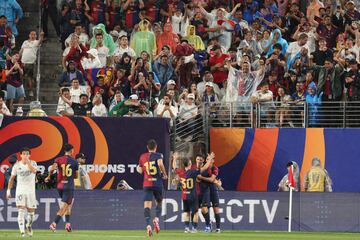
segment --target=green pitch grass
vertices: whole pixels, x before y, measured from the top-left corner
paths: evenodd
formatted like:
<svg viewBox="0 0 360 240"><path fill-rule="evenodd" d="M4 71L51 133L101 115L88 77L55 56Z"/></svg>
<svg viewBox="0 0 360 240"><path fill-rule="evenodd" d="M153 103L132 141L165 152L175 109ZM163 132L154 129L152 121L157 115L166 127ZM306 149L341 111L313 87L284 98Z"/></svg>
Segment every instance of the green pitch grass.
<svg viewBox="0 0 360 240"><path fill-rule="evenodd" d="M171 231L165 230L160 232L160 234L155 234L151 239L182 240L194 239L192 240L231 239L233 240L238 239L263 240L277 240L281 239L292 240L331 240L335 239L348 240L360 240L360 233L334 233L330 232L314 233L298 232L288 233L284 232L248 231L223 231L221 234L213 233L208 234L201 232L194 234L187 233L187 235L181 231ZM74 240L99 240L103 239L110 240L117 239L121 240L150 239L145 235L145 231L74 231L70 233L60 230L55 233L45 230L36 230L35 228L33 239L38 239L65 240L69 239ZM17 240L21 239L18 231L14 230L0 230L0 239L12 239Z"/></svg>

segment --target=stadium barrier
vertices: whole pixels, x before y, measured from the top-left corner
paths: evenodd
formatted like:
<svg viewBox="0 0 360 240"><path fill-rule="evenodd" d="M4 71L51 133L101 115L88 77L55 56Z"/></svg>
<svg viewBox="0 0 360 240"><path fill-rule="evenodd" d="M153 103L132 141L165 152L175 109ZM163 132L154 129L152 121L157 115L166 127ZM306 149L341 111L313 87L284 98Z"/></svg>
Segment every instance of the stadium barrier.
<svg viewBox="0 0 360 240"><path fill-rule="evenodd" d="M75 153L82 152L86 154L86 163L85 167L89 174L91 181L93 187L99 189L116 189L117 184L123 179L133 188L138 189L142 188L142 176L135 171L141 154L147 151L146 146L148 139L155 139L158 144L158 151L164 154L164 159L169 159L170 139L169 141L170 130L169 121L164 118L100 118L76 117L72 118L64 117L48 117L44 118L18 117L5 117L0 130L0 188L3 187L5 169L9 168L8 157L17 152L24 146L32 148L31 158L37 162L42 173L46 172L48 167L53 163L53 160L63 154L62 149L63 144L68 142L74 145L74 149ZM166 166L168 161L164 161Z"/></svg>
<svg viewBox="0 0 360 240"><path fill-rule="evenodd" d="M86 229L91 230L111 230L120 229L124 230L145 229L145 223L143 215L143 191L138 191L95 190L91 191L76 191L74 205L71 218L73 229L78 230ZM360 231L359 219L360 215L360 193L294 193L292 231L345 231L356 232ZM220 202L222 229L227 230L264 230L287 231L288 201L289 193L230 192L232 191L220 192ZM47 229L56 214L60 200L56 191L52 190L37 191L38 206L33 227L35 229ZM183 229L183 223L181 219L182 205L180 199L180 192L174 191L169 191L164 193L164 198L161 224L162 230L173 229ZM4 199L5 191L0 191L0 225L2 229L17 229L17 211L13 198L8 201ZM204 227L204 218L200 216L199 229ZM60 223L59 229L61 229L64 223Z"/></svg>

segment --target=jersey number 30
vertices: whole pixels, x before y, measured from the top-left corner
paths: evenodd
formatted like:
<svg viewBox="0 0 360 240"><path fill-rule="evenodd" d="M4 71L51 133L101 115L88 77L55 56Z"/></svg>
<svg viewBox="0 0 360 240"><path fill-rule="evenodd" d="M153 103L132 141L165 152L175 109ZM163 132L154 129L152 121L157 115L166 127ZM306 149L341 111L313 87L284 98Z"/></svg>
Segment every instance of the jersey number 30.
<svg viewBox="0 0 360 240"><path fill-rule="evenodd" d="M155 165L155 162L153 161L149 162L146 162L144 165L146 169L146 171L148 175L152 175L152 176L157 174L157 169Z"/></svg>
<svg viewBox="0 0 360 240"><path fill-rule="evenodd" d="M189 189L189 190L193 189L194 185L193 179L192 178L184 179L186 178L181 178L180 180L182 185L182 189Z"/></svg>
<svg viewBox="0 0 360 240"><path fill-rule="evenodd" d="M68 177L72 176L72 169L70 164L63 164L61 165L62 171L62 175Z"/></svg>

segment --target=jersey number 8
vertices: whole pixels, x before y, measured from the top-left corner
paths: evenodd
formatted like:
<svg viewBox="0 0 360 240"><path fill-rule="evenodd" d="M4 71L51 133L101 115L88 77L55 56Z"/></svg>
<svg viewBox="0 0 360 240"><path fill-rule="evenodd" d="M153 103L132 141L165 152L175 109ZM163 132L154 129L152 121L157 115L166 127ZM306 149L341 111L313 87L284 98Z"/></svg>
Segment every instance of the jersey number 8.
<svg viewBox="0 0 360 240"><path fill-rule="evenodd" d="M62 171L62 175L68 177L72 176L72 169L70 164L63 164L61 165Z"/></svg>
<svg viewBox="0 0 360 240"><path fill-rule="evenodd" d="M153 161L149 162L146 162L144 165L146 169L146 171L148 175L152 175L152 176L157 174L157 169L155 165L155 162Z"/></svg>
<svg viewBox="0 0 360 240"><path fill-rule="evenodd" d="M182 189L193 189L194 185L193 179L192 178L184 179L186 178L181 178Z"/></svg>

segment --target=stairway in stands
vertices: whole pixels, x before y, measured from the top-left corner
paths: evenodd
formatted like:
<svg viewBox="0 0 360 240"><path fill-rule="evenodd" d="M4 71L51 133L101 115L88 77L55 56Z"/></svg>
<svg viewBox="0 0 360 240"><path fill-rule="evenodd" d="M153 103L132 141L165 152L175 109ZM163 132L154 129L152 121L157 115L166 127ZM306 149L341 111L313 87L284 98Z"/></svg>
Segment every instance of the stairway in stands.
<svg viewBox="0 0 360 240"><path fill-rule="evenodd" d="M41 72L41 76L40 95L39 100L44 104L49 104L53 103L56 104L58 100L58 86L57 84L59 76L62 73L61 60L62 53L61 46L57 38L55 30L50 19L49 19L48 23L49 33L48 40L42 45L41 50L41 67L40 65ZM21 47L22 42L28 38L28 34L30 30L38 30L39 20L39 0L18 0L18 2L22 7L24 11L24 18L20 22L18 27L19 33L19 37L16 39L17 43L17 50Z"/></svg>

